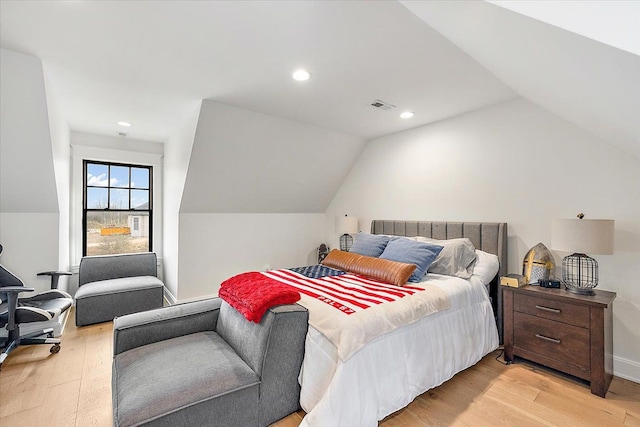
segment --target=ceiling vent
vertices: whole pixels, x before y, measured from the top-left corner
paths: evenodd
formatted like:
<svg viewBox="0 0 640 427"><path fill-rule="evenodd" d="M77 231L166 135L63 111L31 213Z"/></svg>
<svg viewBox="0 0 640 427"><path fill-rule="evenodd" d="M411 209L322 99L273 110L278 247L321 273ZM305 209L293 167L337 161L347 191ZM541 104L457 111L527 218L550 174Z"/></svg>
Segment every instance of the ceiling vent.
<svg viewBox="0 0 640 427"><path fill-rule="evenodd" d="M390 110L396 107L396 106L383 101L378 99L373 101L370 105L378 109L383 110Z"/></svg>

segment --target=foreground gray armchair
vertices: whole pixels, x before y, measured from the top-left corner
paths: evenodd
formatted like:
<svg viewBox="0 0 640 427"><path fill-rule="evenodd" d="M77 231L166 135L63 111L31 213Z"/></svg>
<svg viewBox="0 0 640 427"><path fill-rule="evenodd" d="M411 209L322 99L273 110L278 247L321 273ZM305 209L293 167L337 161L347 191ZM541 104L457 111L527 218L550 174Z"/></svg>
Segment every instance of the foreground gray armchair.
<svg viewBox="0 0 640 427"><path fill-rule="evenodd" d="M114 425L119 427L145 425L154 426L266 426L298 410L300 389L298 378L304 354L305 339L308 327L308 311L297 304L276 306L267 311L259 324L247 321L240 313L219 298L214 298L118 317L114 321L114 355L112 375L112 390Z"/></svg>

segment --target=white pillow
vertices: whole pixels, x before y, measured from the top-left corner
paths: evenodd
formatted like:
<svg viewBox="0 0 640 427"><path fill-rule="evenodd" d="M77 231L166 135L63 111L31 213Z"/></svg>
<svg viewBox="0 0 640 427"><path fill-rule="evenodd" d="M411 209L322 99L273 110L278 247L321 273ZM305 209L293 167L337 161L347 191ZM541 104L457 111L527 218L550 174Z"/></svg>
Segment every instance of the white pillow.
<svg viewBox="0 0 640 427"><path fill-rule="evenodd" d="M434 261L429 267L428 272L439 274L452 276L469 279L472 275L477 256L475 252L475 248L472 243L468 238L460 238L445 240L440 240L418 236L414 240L443 246L443 250L438 255Z"/></svg>
<svg viewBox="0 0 640 427"><path fill-rule="evenodd" d="M499 270L499 260L497 255L491 254L480 250L476 250L477 258L473 271L473 276L477 277L481 280L483 284L489 284L497 274Z"/></svg>

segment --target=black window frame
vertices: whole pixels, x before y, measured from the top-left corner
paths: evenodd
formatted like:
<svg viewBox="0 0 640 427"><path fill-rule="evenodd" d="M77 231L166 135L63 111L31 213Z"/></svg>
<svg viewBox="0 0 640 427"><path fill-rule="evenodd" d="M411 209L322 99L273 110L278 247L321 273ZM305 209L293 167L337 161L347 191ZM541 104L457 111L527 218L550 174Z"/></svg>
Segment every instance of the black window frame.
<svg viewBox="0 0 640 427"><path fill-rule="evenodd" d="M87 252L87 217L89 212L103 212L107 211L120 212L148 213L149 221L148 251L153 252L153 166L149 165L91 160L83 159L83 203L82 226L83 235L82 256L86 256ZM107 186L88 186L87 177L89 164L106 165L108 170L107 182ZM88 200L87 193L88 188L96 188L107 189L107 207L102 209L90 208L87 207ZM111 189L125 189L129 191L129 206L125 209L114 209L110 208ZM111 166L122 167L129 167L129 174L128 187L123 187L111 186ZM131 168L148 169L149 173L149 184L148 188L131 187ZM132 190L149 190L148 209L135 209L131 208L131 196Z"/></svg>

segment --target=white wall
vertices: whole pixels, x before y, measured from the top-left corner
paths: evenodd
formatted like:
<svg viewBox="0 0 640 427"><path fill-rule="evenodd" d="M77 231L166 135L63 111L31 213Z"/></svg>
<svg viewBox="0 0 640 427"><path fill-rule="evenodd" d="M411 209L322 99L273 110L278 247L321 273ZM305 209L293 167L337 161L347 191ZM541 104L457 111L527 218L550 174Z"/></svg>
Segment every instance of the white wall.
<svg viewBox="0 0 640 427"><path fill-rule="evenodd" d="M59 220L57 192L42 64L37 58L4 49L0 49L0 165L0 242L5 248L0 262L23 280L26 286L30 286L41 292L49 288L49 278L36 277L37 272L57 269L59 264Z"/></svg>
<svg viewBox="0 0 640 427"><path fill-rule="evenodd" d="M195 133L199 115L201 102L194 102L191 112L185 119L181 128L165 143L163 212L164 216L163 229L164 242L163 257L163 270L164 283L169 295L167 295L171 302L175 302L178 294L178 274L179 262L178 258L179 246L179 212Z"/></svg>
<svg viewBox="0 0 640 427"><path fill-rule="evenodd" d="M71 169L70 130L68 125L62 114L59 104L59 94L48 76L46 66L43 71L46 92L47 108L50 127L54 170L57 193L59 214L58 235L58 269L62 271L69 271L71 266L70 259L70 203ZM61 276L59 282L59 289L69 291L69 283L68 276Z"/></svg>
<svg viewBox="0 0 640 427"><path fill-rule="evenodd" d="M102 135L77 131L73 131L71 135L71 142L76 145L81 145L124 152L156 154L162 156L164 152L164 143L142 140L138 140L133 138L113 135Z"/></svg>
<svg viewBox="0 0 640 427"><path fill-rule="evenodd" d="M316 263L317 246L321 243L324 233L324 214L242 214L180 213L179 280L178 299L182 301L216 295L222 281L236 274L245 272L305 265Z"/></svg>
<svg viewBox="0 0 640 427"><path fill-rule="evenodd" d="M78 266L82 256L82 211L83 189L83 160L96 160L100 161L147 165L153 166L153 249L161 262L163 255L163 169L162 155L164 148L163 144L155 142L135 140L130 138L115 137L78 132L70 132L72 163L71 178L72 182L71 191L71 208L70 221L71 237L70 242L71 264L74 268ZM73 282L69 289L73 294L77 287L77 282Z"/></svg>
<svg viewBox="0 0 640 427"><path fill-rule="evenodd" d="M595 256L600 266L600 289L618 292L614 307L614 368L616 375L640 381L640 330L636 327L640 314L640 288L637 284L637 270L640 263L640 162L590 134L529 102L521 99L508 102L430 125L374 140L369 143L327 210L326 237L335 243L337 237L333 230L333 218L344 213L359 217L361 230L368 231L371 219L502 221L509 223L509 272L520 272L522 260L527 250L541 241L550 247L552 218L571 218L582 211L590 218L615 218L615 255ZM556 253L556 263L560 263L565 253Z"/></svg>
<svg viewBox="0 0 640 427"><path fill-rule="evenodd" d="M46 276L37 276L38 272L57 270L58 260L58 240L59 218L58 213L28 212L12 213L0 212L0 242L4 248L3 254L0 258L0 263L23 281L25 286L34 288L36 293L50 289L50 278ZM66 281L60 279L61 289L66 290ZM31 295L27 293L19 295L26 298Z"/></svg>
<svg viewBox="0 0 640 427"><path fill-rule="evenodd" d="M304 265L313 261L324 234L325 209L364 146L364 139L312 126L209 101L203 101L191 150L186 181L180 181L187 164L182 156L187 152L182 145L174 160L176 178L171 198L179 195L181 182L185 182L178 220L178 265L167 265L169 286L172 292L177 288L177 299L182 300L216 295L222 281L243 271ZM167 209L174 209L176 204L173 200ZM173 286L175 274L177 286Z"/></svg>

